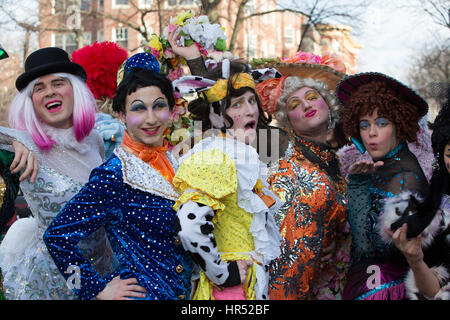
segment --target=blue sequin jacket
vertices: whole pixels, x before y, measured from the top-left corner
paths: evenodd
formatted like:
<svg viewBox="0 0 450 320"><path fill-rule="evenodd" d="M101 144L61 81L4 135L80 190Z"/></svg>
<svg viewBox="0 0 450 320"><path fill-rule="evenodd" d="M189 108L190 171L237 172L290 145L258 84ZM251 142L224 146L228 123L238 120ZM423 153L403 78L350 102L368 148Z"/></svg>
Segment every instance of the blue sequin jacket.
<svg viewBox="0 0 450 320"><path fill-rule="evenodd" d="M91 299L104 289L109 281L120 274L121 279L136 278L139 284L147 290L146 299L162 299L166 300L187 298L190 294L190 280L192 264L174 233L174 222L175 212L172 207L179 195L169 182L150 166L118 146L108 161L92 171L89 181L82 189L59 213L46 230L44 240L55 263L80 299ZM83 255L77 246L78 242L102 226L104 227L119 264L115 271L102 278ZM175 169L175 160L167 153L169 160Z"/></svg>

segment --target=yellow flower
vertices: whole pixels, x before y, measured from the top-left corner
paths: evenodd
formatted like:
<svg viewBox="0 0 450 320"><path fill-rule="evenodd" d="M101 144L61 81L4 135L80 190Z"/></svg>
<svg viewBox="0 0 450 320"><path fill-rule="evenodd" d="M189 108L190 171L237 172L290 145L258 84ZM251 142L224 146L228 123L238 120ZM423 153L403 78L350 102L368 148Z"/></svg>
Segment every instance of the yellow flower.
<svg viewBox="0 0 450 320"><path fill-rule="evenodd" d="M189 19L193 17L194 16L194 12L191 10L187 10L189 11L182 11L181 14L180 12L176 18L176 25L180 26L184 26L184 22Z"/></svg>
<svg viewBox="0 0 450 320"><path fill-rule="evenodd" d="M162 51L163 47L157 35L153 34L151 39L149 43L149 45L150 47L155 49L159 51Z"/></svg>
<svg viewBox="0 0 450 320"><path fill-rule="evenodd" d="M171 141L172 145L175 145L183 141L184 140L188 139L190 135L189 134L188 130L184 128L181 128L174 130L170 138L170 143Z"/></svg>
<svg viewBox="0 0 450 320"><path fill-rule="evenodd" d="M264 191L262 191L264 187L264 186L261 180L259 179L258 179L254 187L254 189L257 194L260 194Z"/></svg>

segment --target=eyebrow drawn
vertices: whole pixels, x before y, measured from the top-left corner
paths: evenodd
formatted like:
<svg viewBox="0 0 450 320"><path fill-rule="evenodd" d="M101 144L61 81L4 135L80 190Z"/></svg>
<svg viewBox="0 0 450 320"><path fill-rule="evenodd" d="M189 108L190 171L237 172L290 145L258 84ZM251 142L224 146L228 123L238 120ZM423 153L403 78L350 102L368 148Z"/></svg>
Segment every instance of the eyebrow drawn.
<svg viewBox="0 0 450 320"><path fill-rule="evenodd" d="M156 98L153 102L153 104L159 100L163 100L163 102L165 102L164 97L160 97Z"/></svg>
<svg viewBox="0 0 450 320"><path fill-rule="evenodd" d="M141 103L145 105L145 104L142 100L138 99L133 100L130 104L131 105L132 105L136 102Z"/></svg>

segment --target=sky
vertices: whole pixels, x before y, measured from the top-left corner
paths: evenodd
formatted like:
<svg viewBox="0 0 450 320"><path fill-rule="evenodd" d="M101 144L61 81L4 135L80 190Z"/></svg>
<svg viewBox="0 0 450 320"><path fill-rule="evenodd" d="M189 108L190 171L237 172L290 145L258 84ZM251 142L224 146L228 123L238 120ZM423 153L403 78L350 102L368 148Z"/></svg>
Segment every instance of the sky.
<svg viewBox="0 0 450 320"><path fill-rule="evenodd" d="M431 45L444 39L450 40L450 29L446 28L435 23L430 16L419 8L410 6L415 0L374 0L366 11L363 17L365 22L357 34L354 35L356 42L363 46L359 54L358 65L358 72L376 71L390 75L405 83L408 83L407 71L412 62L413 58L422 51L425 45Z"/></svg>

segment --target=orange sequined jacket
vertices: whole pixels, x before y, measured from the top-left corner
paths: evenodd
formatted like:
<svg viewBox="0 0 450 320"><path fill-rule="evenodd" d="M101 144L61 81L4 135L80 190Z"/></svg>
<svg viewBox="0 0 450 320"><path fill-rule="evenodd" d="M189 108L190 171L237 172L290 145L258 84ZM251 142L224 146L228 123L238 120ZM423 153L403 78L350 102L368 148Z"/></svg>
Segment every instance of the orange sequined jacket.
<svg viewBox="0 0 450 320"><path fill-rule="evenodd" d="M338 161L334 152L329 150L323 145L319 145L309 142L301 143L297 142L294 147L291 143L284 157L271 167L269 181L272 190L285 202L276 215L275 220L280 229L282 238L281 249L281 254L270 266L269 294L271 300L296 299L336 299L336 295L342 290L346 267L349 261L350 241L347 220L347 211L346 182L338 173ZM322 251L331 244L336 239L336 245L332 259L322 267L319 259L323 256ZM334 164L335 170L329 170Z"/></svg>

